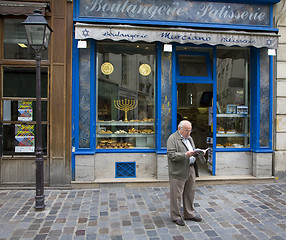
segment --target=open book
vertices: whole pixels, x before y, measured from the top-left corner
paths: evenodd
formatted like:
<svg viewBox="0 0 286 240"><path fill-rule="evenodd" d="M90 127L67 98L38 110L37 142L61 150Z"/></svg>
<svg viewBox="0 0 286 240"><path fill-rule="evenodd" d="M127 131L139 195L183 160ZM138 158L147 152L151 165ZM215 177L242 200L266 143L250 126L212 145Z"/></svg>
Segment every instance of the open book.
<svg viewBox="0 0 286 240"><path fill-rule="evenodd" d="M209 149L210 148L205 149L205 150L197 148L197 149L194 150L196 154L201 154L205 155L206 153Z"/></svg>

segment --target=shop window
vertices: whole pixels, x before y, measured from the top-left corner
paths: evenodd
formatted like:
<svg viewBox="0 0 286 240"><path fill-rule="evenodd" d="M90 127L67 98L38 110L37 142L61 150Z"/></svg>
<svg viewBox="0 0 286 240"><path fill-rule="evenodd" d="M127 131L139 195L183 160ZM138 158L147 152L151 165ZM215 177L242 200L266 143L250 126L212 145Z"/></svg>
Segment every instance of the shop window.
<svg viewBox="0 0 286 240"><path fill-rule="evenodd" d="M217 148L250 148L249 132L250 97L249 64L249 55L250 57L249 49L239 48L217 48L217 101L216 105L217 113Z"/></svg>
<svg viewBox="0 0 286 240"><path fill-rule="evenodd" d="M22 67L3 67L2 70L3 78L2 83L3 91L1 99L2 110L3 136L3 155L33 155L35 150L36 118L36 92L35 88L36 84L36 72L35 68L29 67L26 68ZM47 154L48 118L48 101L47 97L48 93L47 86L48 88L48 69L43 67L41 71L42 99L42 137L44 154Z"/></svg>
<svg viewBox="0 0 286 240"><path fill-rule="evenodd" d="M22 22L24 22L25 18L5 18L4 21L4 59L26 59L30 60L35 59L35 54L33 50L29 47L28 47L25 30L23 25ZM44 60L48 59L48 52L49 51L45 50L41 53L42 60Z"/></svg>
<svg viewBox="0 0 286 240"><path fill-rule="evenodd" d="M155 56L155 44L119 42L113 42L99 42L97 45L97 80L96 84L97 88L97 110L96 149L148 149L155 148L155 65L156 61Z"/></svg>

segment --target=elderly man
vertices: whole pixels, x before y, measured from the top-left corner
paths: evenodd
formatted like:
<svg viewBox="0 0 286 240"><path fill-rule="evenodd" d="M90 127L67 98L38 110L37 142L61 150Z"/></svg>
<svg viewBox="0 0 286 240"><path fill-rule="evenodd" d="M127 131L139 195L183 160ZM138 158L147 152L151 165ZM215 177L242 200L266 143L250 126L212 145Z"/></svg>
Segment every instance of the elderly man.
<svg viewBox="0 0 286 240"><path fill-rule="evenodd" d="M194 142L190 135L192 128L192 124L186 120L182 120L178 126L178 130L169 137L167 141L167 151L169 172L170 192L170 214L172 219L177 225L184 226L185 224L180 213L180 210L182 199L183 203L184 219L199 222L202 220L199 216L195 216L195 212L193 204L194 200L195 190L195 178L196 176L194 167L196 163L196 159L199 156L194 152L195 146Z"/></svg>

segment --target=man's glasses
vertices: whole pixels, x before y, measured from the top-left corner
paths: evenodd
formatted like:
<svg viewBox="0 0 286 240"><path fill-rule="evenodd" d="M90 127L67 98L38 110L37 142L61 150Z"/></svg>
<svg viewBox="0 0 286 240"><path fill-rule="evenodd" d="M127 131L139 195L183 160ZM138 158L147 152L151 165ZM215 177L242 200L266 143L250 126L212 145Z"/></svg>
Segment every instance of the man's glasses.
<svg viewBox="0 0 286 240"><path fill-rule="evenodd" d="M185 132L190 133L193 131L189 129L183 129Z"/></svg>

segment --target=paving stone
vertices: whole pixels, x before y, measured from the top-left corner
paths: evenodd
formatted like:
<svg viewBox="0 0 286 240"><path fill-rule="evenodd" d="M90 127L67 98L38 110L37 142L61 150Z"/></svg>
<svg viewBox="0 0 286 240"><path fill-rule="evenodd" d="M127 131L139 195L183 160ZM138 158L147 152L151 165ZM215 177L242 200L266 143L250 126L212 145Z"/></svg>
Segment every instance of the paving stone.
<svg viewBox="0 0 286 240"><path fill-rule="evenodd" d="M35 237L36 233L37 232L25 232L22 237L25 238L33 239Z"/></svg>
<svg viewBox="0 0 286 240"><path fill-rule="evenodd" d="M122 236L114 236L109 239L113 240L122 240L123 239Z"/></svg>
<svg viewBox="0 0 286 240"><path fill-rule="evenodd" d="M35 240L43 240L47 238L47 234L39 234L35 236L34 239Z"/></svg>
<svg viewBox="0 0 286 240"><path fill-rule="evenodd" d="M154 230L150 230L152 231L146 231L146 233L149 238L153 237L157 237L158 235L156 231Z"/></svg>
<svg viewBox="0 0 286 240"><path fill-rule="evenodd" d="M122 221L122 226L131 226L131 221L129 220L126 220Z"/></svg>
<svg viewBox="0 0 286 240"><path fill-rule="evenodd" d="M276 183L272 184L228 185L197 186L194 206L204 221L198 222L186 221L187 226L182 227L178 226L171 221L169 211L169 187L148 187L127 188L111 184L100 189L84 189L60 190L46 189L45 194L46 210L39 212L34 211L34 191L26 190L0 190L0 239L92 239L162 239L166 240L171 239L209 239L213 240L246 239L254 240L267 239L285 239L286 202L285 197L286 183Z"/></svg>
<svg viewBox="0 0 286 240"><path fill-rule="evenodd" d="M39 233L44 234L45 233L49 233L50 229L52 228L50 227L42 227L39 232Z"/></svg>
<svg viewBox="0 0 286 240"><path fill-rule="evenodd" d="M87 234L86 239L87 240L95 240L97 236L94 232L94 234Z"/></svg>
<svg viewBox="0 0 286 240"><path fill-rule="evenodd" d="M52 237L59 237L61 235L62 231L60 230L52 230L49 232L49 236Z"/></svg>
<svg viewBox="0 0 286 240"><path fill-rule="evenodd" d="M190 230L193 232L200 232L203 230L198 226L190 226Z"/></svg>
<svg viewBox="0 0 286 240"><path fill-rule="evenodd" d="M110 236L121 236L122 234L122 232L120 228L115 228L117 229L111 229L109 233Z"/></svg>
<svg viewBox="0 0 286 240"><path fill-rule="evenodd" d="M285 240L285 238L283 238L280 236L274 236L270 239L273 240Z"/></svg>

